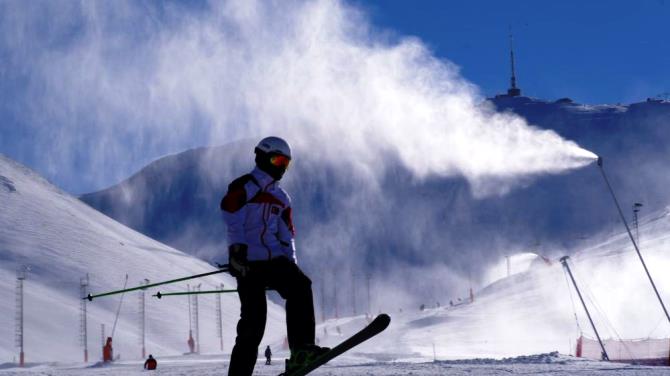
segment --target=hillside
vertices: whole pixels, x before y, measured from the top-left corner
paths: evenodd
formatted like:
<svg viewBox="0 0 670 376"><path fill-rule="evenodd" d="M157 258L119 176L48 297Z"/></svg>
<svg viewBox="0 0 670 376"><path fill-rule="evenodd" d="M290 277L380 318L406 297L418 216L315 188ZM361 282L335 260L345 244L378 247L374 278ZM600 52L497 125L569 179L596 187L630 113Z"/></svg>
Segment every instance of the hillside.
<svg viewBox="0 0 670 376"><path fill-rule="evenodd" d="M0 164L1 232L3 301L2 358L9 360L15 355L12 341L14 269L21 264L33 265L26 284L26 348L29 361L47 360L80 361L82 352L77 340L78 276L91 272L92 290L101 291L119 287L127 271L131 281L146 278L156 280L211 270L206 264L117 224L60 191L25 168L3 157ZM410 365L418 361L481 357L499 357L554 351L571 354L579 332L592 336L585 317L565 279L561 266L554 260L551 265L529 261L529 254L513 255L515 274L498 279L475 294L474 302L450 306L444 300L439 308L429 301L424 311L399 299L395 291L385 290L389 295L374 296L372 311L388 311L394 319L387 332L333 365L337 367L372 362L381 370L387 368L386 362L393 360L397 371L426 368ZM571 252L573 272L586 295L595 320L603 336L630 338L667 337L670 333L628 240L620 231L604 232L582 240ZM163 357L185 351L186 316L188 309L184 300L148 300L148 310L154 319L148 321L148 351ZM667 249L670 236L670 210L665 209L644 216L640 222L641 247L663 296L670 294L670 276L663 273L670 265ZM128 294L116 334L116 348L125 359L137 357L136 314L136 294ZM95 360L99 323L111 324L118 299L96 300L89 307L89 348ZM333 344L364 324L363 315L329 320L317 327L320 344ZM204 352L217 352L214 322L213 299L201 298L201 332ZM223 296L225 348L230 349L237 305L235 296ZM267 343L276 348L283 335L282 310L271 304ZM211 357L192 361L176 360L181 370L196 368L206 372L221 372L221 365L211 369ZM227 276L202 280L207 285L232 282ZM133 374L134 363L126 363L119 366ZM494 362L473 362L474 368ZM49 307L48 318L44 317L44 307ZM452 367L452 362L434 366ZM559 256L561 250L549 252Z"/></svg>
<svg viewBox="0 0 670 376"><path fill-rule="evenodd" d="M361 355L374 357L383 354L385 360L408 361L420 361L480 358L499 358L558 351L562 354L575 354L576 340L581 333L590 338L596 338L573 288L568 281L561 264L555 259L549 263L525 263L527 268L495 282L474 293L474 301L436 307L434 302L426 302L428 308L422 311L417 307L397 307L390 312L393 320L387 333L360 349ZM618 230L617 232L596 234L576 247L569 263L599 332L604 339L670 338L670 326L655 296L627 235ZM670 207L643 217L640 226L641 249L666 305L670 303L670 275L666 272L670 266ZM355 318L331 319L319 328L318 332L325 343L333 343L366 321L362 315ZM610 354L621 358L629 355L625 354Z"/></svg>
<svg viewBox="0 0 670 376"><path fill-rule="evenodd" d="M89 273L92 293L122 288L126 273L131 287L146 278L154 282L215 270L207 263L149 238L116 222L55 187L30 170L0 154L0 287L0 361L10 361L19 354L14 345L14 327L16 270L22 265L28 265L30 270L24 283L25 299L25 349L27 362L46 361L82 361L83 349L79 342L79 280ZM157 299L150 297L155 290L147 290L146 307L147 351L160 356L180 354L187 351L189 309L186 299L180 297ZM114 337L115 354L120 354L123 359L140 358L138 300L139 292L126 294ZM111 330L120 295L96 299L88 305L88 346L91 362L101 357L101 324L105 324L107 336ZM199 298L201 353L220 353L216 329L215 298L210 295ZM231 351L239 310L238 297L232 293L222 296L223 315L224 351ZM280 341L284 336L283 309L270 303L267 341ZM223 284L232 288L235 282L230 276L222 274L192 281L192 285L201 283L204 290ZM159 289L164 292L186 290L185 282Z"/></svg>

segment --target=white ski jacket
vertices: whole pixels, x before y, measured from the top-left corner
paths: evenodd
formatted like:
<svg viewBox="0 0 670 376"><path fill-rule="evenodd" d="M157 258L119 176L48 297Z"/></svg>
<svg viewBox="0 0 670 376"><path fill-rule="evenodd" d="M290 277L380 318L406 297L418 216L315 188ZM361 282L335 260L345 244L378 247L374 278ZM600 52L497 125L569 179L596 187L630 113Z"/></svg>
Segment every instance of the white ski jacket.
<svg viewBox="0 0 670 376"><path fill-rule="evenodd" d="M270 175L256 167L252 172L236 179L229 185L228 190L221 202L221 207L227 227L228 244L242 243L248 245L247 256L249 261L269 260L277 257L284 256L296 263L294 240L295 231L292 220L291 202L289 196Z"/></svg>

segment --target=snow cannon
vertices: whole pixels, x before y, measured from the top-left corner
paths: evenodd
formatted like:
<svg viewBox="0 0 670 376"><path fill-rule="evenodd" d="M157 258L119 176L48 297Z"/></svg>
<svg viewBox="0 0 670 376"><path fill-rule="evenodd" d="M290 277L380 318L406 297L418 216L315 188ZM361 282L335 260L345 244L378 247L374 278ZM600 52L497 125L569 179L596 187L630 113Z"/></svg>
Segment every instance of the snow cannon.
<svg viewBox="0 0 670 376"><path fill-rule="evenodd" d="M603 158L600 156L598 156L597 161L597 165L602 168L603 164Z"/></svg>

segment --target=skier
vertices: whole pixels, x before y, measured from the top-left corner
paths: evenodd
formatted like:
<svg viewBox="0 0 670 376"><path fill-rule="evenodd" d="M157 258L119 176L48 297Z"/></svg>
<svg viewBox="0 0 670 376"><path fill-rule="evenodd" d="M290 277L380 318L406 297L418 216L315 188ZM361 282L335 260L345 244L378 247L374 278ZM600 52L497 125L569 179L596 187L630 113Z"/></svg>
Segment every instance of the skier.
<svg viewBox="0 0 670 376"><path fill-rule="evenodd" d="M155 370L157 366L157 362L150 353L149 356L147 360L145 361L144 365L144 369L149 370Z"/></svg>
<svg viewBox="0 0 670 376"><path fill-rule="evenodd" d="M269 344L266 348L265 352L266 362L265 364L267 365L271 365L271 358L272 354Z"/></svg>
<svg viewBox="0 0 670 376"><path fill-rule="evenodd" d="M263 336L266 322L266 288L275 289L286 302L286 315L288 342L291 355L286 365L287 369L295 369L329 350L315 345L315 322L311 281L300 269L296 262L291 203L289 196L278 184L291 162L291 151L287 141L277 137L268 137L261 140L254 150L256 167L251 172L236 179L228 186L228 190L220 204L227 227L229 265L231 274L236 277L241 305L240 319L237 325L237 337L231 356L228 374L234 376L252 375L259 346Z"/></svg>
<svg viewBox="0 0 670 376"><path fill-rule="evenodd" d="M106 343L103 347L103 361L106 362L110 362L114 360L113 357L112 337L107 337Z"/></svg>
<svg viewBox="0 0 670 376"><path fill-rule="evenodd" d="M189 337L187 341L187 344L189 348L189 353L191 354L195 353L195 342L192 336L192 332L193 331L189 330Z"/></svg>

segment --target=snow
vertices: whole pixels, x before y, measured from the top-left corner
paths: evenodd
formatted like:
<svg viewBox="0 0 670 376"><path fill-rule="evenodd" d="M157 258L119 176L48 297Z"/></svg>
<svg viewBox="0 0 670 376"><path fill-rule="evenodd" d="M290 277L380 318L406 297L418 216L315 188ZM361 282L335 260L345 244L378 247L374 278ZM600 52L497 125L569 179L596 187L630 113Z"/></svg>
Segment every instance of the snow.
<svg viewBox="0 0 670 376"><path fill-rule="evenodd" d="M139 234L88 207L15 162L0 156L0 293L2 325L0 329L0 358L8 363L0 366L0 375L130 375L142 373L137 333L137 292L126 296L115 338L115 349L123 358L109 367L81 363L82 349L78 342L78 278L90 272L93 293L119 288L127 272L131 285L145 278L156 281L214 270L208 264ZM644 367L571 358L579 333L594 336L557 259L562 250L549 250L553 262L533 262L538 258L530 254L512 255L513 275L500 277L500 265L493 265L494 282L475 293L474 301L456 305L389 312L393 320L388 330L313 374L330 375L538 374L567 375L580 374L639 375L668 374L670 367ZM603 338L669 337L670 332L625 232L595 234L572 250L571 265ZM187 300L175 297L147 298L148 323L147 350L159 359L159 375L201 374L210 375L225 373L238 312L237 296L223 294L224 352L219 352L215 329L213 297L201 296L201 332L203 355L179 356L186 350ZM670 211L666 209L644 216L640 222L640 245L663 296L670 292L670 276L662 272L670 267L670 255L665 251L670 244ZM24 263L32 266L25 284L27 369L17 369L10 363L17 353L13 343L15 269ZM275 365L265 366L259 361L256 375L276 375L282 370L281 359L287 355L279 349L285 332L283 310L270 302L268 325L263 345L270 344L275 352ZM105 323L109 331L119 297L100 298L89 304L89 350L94 363L99 357L100 323ZM332 346L363 326L368 319L363 315L329 320L317 326L319 344ZM202 279L203 288L215 288L220 282L231 288L235 283L226 274ZM159 290L163 292L185 290L185 283Z"/></svg>
<svg viewBox="0 0 670 376"><path fill-rule="evenodd" d="M517 261L516 266L525 270L497 280L474 294L474 302L467 301L454 307L447 306L391 312L392 323L385 333L360 347L361 352L383 354L389 359L425 361L434 359L447 360L470 358L499 358L557 351L563 354L574 354L577 338L582 334L591 338L595 337L574 290L557 259L562 255L560 250L555 250L551 262L527 262L532 258L524 253L511 258ZM578 246L569 262L601 337L618 339L659 338L670 338L670 329L626 233L616 232L595 235ZM670 254L666 253L670 245L670 211L665 209L645 216L640 222L640 235L642 252L663 297L670 296L670 276L663 271L670 269ZM364 316L328 321L317 329L321 342L331 346L341 339L336 327L345 335L365 323ZM492 267L495 272L500 269L500 264Z"/></svg>
<svg viewBox="0 0 670 376"><path fill-rule="evenodd" d="M311 374L316 375L378 376L394 375L488 375L492 376L516 374L525 375L550 375L555 376L590 375L627 376L650 375L667 375L670 371L669 367L650 367L584 360L552 353L498 360L488 359L478 359L466 361L443 361L416 363L410 362L392 362L378 361L373 358L362 359L345 356L322 367ZM111 366L97 367L83 367L79 365L42 365L20 370L15 368L0 370L0 375L13 375L22 376L39 375L62 376L90 375L109 376L115 375L124 376L153 374L166 376L178 376L195 374L203 376L226 374L227 359L200 356L159 359L158 369L152 374L142 370L142 362L120 362ZM283 371L282 361L277 357L270 366L266 366L263 359L258 359L254 375L277 375Z"/></svg>
<svg viewBox="0 0 670 376"><path fill-rule="evenodd" d="M542 258L540 255L530 252L519 253L511 255L489 268L484 279L487 285L506 277L508 272L511 274L516 274L528 271L530 267L536 265L534 264L543 262Z"/></svg>
<svg viewBox="0 0 670 376"><path fill-rule="evenodd" d="M155 282L212 271L213 267L202 261L160 243L122 225L55 187L28 169L0 154L0 362L12 362L19 354L14 344L16 271L22 264L31 266L24 283L25 299L25 350L27 362L64 361L83 361L83 348L79 342L79 279L89 273L92 293L97 293L122 288L126 273L129 277L128 287L136 285L145 278ZM223 283L227 287L235 287L235 281L225 273L200 279L148 290L146 296L147 352L159 356L182 354L187 351L188 325L188 300L182 297L166 297L160 300L149 296L159 290L163 292L186 290L188 284L203 284L202 289L214 289ZM139 292L131 292L125 296L114 338L114 351L124 359L138 359L141 355L139 331ZM120 295L97 298L88 304L88 347L91 361L96 361L101 355L101 323L106 325L106 335L110 335ZM220 348L216 327L215 299L212 294L199 297L201 352L217 352ZM236 294L224 294L222 298L224 350L232 347L239 306ZM282 341L285 332L283 308L269 303L268 322L265 341L273 343Z"/></svg>

